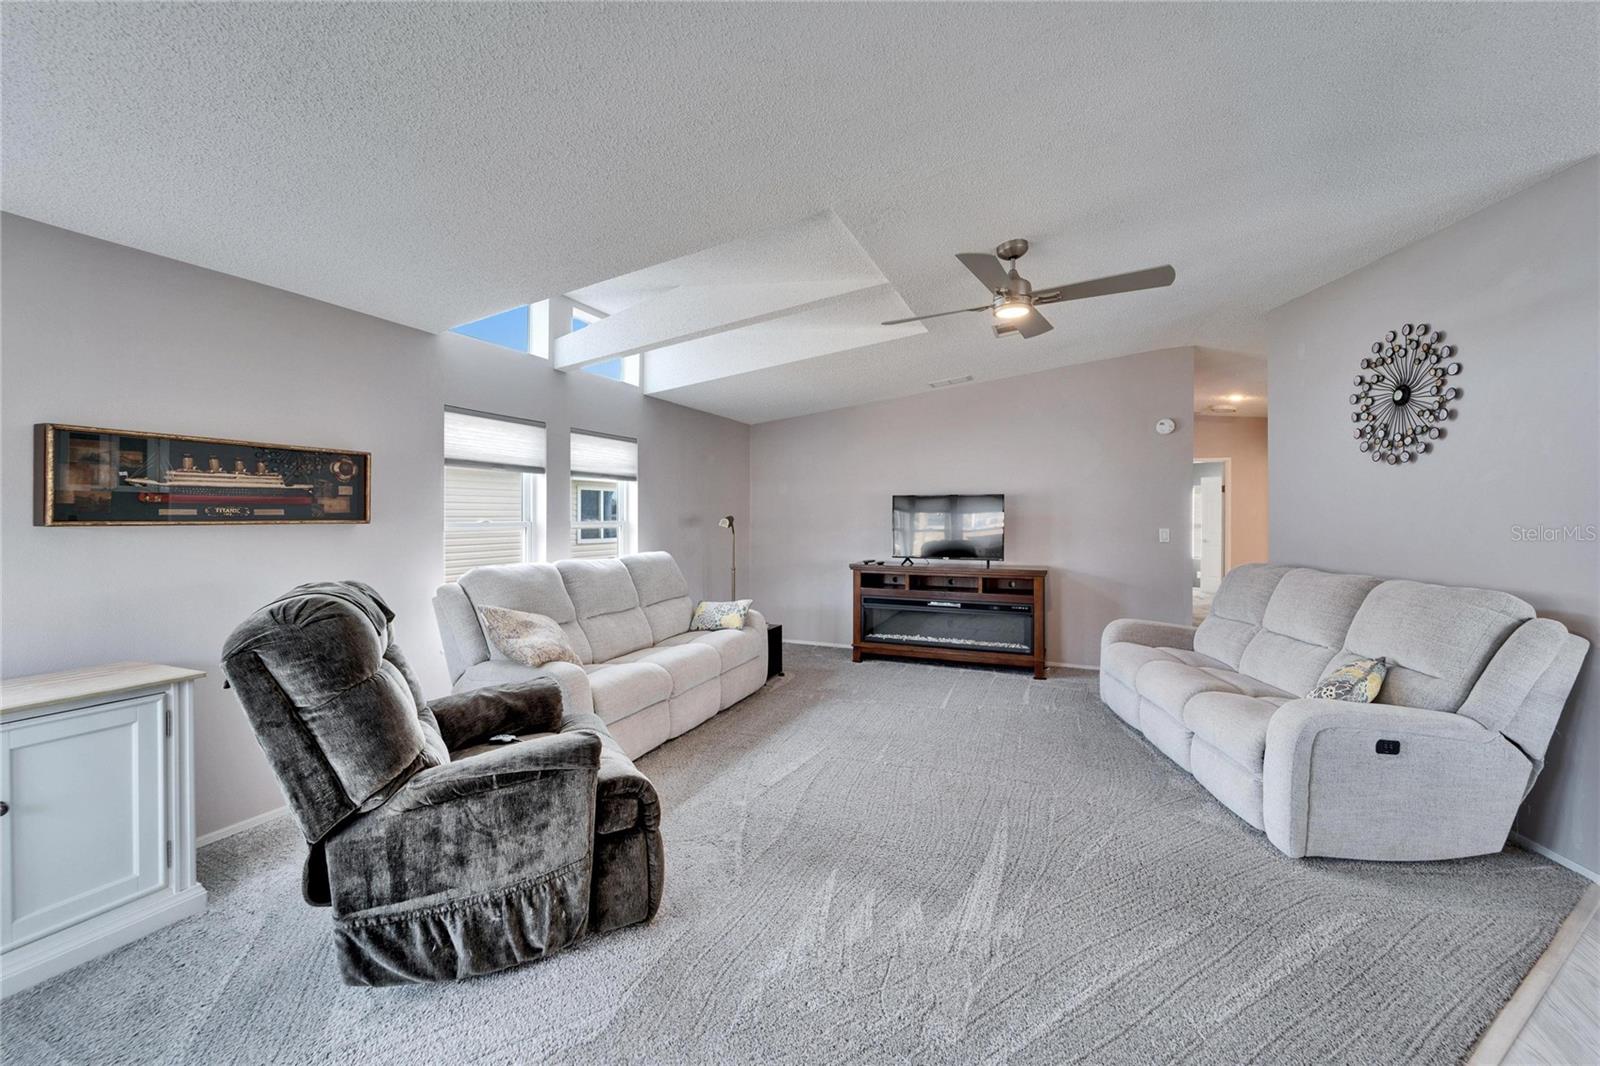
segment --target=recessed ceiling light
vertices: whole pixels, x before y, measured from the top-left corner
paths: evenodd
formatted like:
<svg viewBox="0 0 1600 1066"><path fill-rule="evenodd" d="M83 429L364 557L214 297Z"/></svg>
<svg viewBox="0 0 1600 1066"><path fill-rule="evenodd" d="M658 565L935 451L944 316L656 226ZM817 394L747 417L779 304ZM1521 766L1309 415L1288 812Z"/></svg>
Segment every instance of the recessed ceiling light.
<svg viewBox="0 0 1600 1066"><path fill-rule="evenodd" d="M1241 402L1245 399L1244 395L1235 393L1227 396L1224 398L1230 403L1236 404Z"/></svg>
<svg viewBox="0 0 1600 1066"><path fill-rule="evenodd" d="M1211 412L1221 414L1228 414L1237 413L1238 408L1234 406L1222 404L1213 404L1208 408Z"/></svg>

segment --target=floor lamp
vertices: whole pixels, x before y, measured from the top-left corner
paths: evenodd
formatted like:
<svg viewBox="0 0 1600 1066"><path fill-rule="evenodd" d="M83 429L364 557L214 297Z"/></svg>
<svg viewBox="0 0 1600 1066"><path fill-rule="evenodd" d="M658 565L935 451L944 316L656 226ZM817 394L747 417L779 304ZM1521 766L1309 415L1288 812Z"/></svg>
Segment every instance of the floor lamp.
<svg viewBox="0 0 1600 1066"><path fill-rule="evenodd" d="M719 520L719 527L728 529L731 538L730 545L730 580L731 592L730 599L737 600L736 557L736 533L734 516L728 515Z"/></svg>

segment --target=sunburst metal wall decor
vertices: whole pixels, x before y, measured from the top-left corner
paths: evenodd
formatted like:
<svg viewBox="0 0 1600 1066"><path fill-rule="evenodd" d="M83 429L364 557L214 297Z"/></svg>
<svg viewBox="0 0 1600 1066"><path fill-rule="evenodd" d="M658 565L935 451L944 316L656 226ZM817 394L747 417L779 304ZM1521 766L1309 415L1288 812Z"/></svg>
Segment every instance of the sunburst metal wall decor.
<svg viewBox="0 0 1600 1066"><path fill-rule="evenodd" d="M1360 359L1361 372L1353 378L1357 391L1348 396L1359 450L1369 454L1373 461L1393 465L1415 461L1444 435L1444 423L1453 415L1449 406L1461 393L1447 381L1461 371L1454 346L1441 343L1444 335L1426 324L1406 324L1371 346L1371 356Z"/></svg>

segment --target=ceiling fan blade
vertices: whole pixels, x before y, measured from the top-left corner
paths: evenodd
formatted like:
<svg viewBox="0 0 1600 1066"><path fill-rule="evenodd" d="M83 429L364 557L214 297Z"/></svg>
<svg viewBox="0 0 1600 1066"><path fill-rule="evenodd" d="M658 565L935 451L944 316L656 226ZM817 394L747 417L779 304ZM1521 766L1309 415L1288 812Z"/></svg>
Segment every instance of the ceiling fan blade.
<svg viewBox="0 0 1600 1066"><path fill-rule="evenodd" d="M957 258L986 288L993 292L1009 291L1010 281L1008 271L997 257L988 253L958 253Z"/></svg>
<svg viewBox="0 0 1600 1066"><path fill-rule="evenodd" d="M1025 338L1030 338L1040 335L1053 329L1052 324L1035 308L1031 313L1013 321L1014 328Z"/></svg>
<svg viewBox="0 0 1600 1066"><path fill-rule="evenodd" d="M1068 285L1035 291L1033 297L1035 305L1053 303L1167 286L1172 284L1175 279L1175 270L1170 264L1159 267L1093 279Z"/></svg>
<svg viewBox="0 0 1600 1066"><path fill-rule="evenodd" d="M979 306L917 316L888 321L880 323L885 326L909 323L950 315L978 311L986 311L992 309L990 304L979 305Z"/></svg>

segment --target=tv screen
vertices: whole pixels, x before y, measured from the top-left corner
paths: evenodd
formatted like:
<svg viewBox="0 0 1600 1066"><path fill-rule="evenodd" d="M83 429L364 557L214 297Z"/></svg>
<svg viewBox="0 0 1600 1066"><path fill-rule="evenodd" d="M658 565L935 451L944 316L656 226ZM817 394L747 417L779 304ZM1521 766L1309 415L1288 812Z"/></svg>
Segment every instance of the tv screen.
<svg viewBox="0 0 1600 1066"><path fill-rule="evenodd" d="M895 495L892 506L893 556L929 559L1001 560L1004 556L1004 495Z"/></svg>

